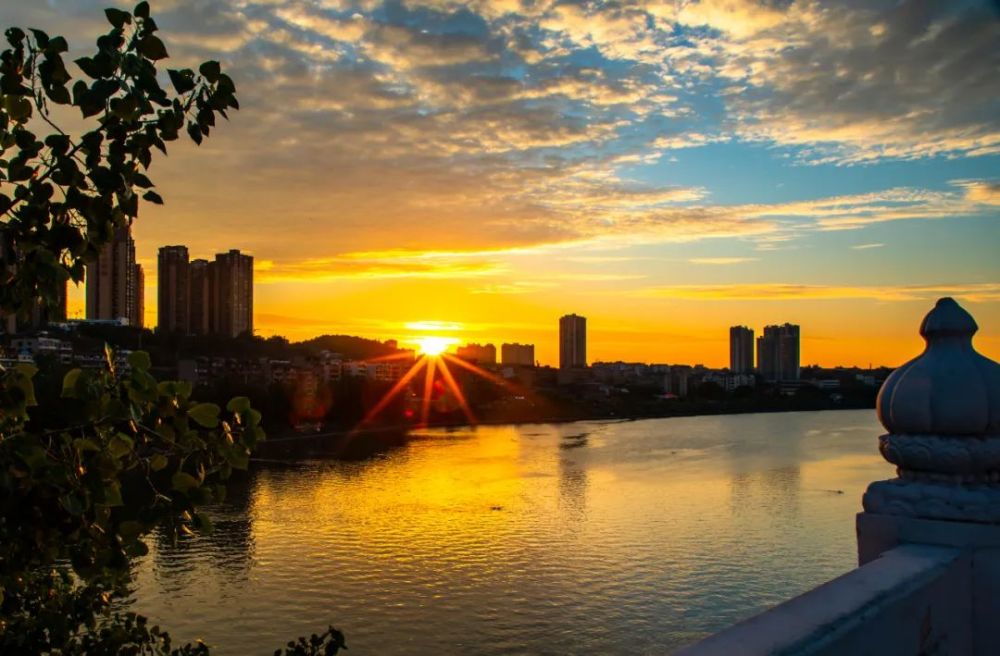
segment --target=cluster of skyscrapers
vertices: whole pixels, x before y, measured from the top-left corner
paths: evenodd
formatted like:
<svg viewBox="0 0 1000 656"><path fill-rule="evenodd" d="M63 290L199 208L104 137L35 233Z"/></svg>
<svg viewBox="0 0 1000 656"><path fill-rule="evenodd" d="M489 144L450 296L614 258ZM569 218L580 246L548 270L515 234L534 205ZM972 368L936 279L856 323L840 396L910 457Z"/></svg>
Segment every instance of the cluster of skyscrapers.
<svg viewBox="0 0 1000 656"><path fill-rule="evenodd" d="M216 255L214 261L202 259L189 260L188 247L178 245L160 247L158 259L158 329L176 333L201 335L214 334L234 337L253 330L253 257L234 250ZM112 240L103 247L97 259L88 265L86 279L86 319L91 320L124 321L130 326L144 327L144 270L136 261L135 246L130 227L123 227L116 231Z"/></svg>
<svg viewBox="0 0 1000 656"><path fill-rule="evenodd" d="M800 376L800 326L788 323L780 325L770 325L764 327L763 335L757 338L756 343L757 364L756 370L764 379L772 381L791 381L798 380ZM744 326L735 326L730 328L730 370L735 374L754 372L754 330Z"/></svg>
<svg viewBox="0 0 1000 656"><path fill-rule="evenodd" d="M236 250L216 254L214 261L203 259L190 260L187 247L182 245L160 247L158 258L158 329L166 332L200 335L215 334L233 337L253 331L253 257Z"/></svg>

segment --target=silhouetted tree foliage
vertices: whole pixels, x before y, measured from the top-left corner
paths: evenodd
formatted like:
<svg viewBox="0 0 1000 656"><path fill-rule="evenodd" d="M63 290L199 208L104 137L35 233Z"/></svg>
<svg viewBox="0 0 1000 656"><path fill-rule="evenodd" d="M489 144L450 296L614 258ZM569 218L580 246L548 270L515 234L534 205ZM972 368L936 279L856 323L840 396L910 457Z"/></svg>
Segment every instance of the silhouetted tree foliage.
<svg viewBox="0 0 1000 656"><path fill-rule="evenodd" d="M26 364L0 371L0 653L206 654L209 648L200 643L174 647L168 634L135 613L114 610L113 601L126 590L131 560L148 552L145 540L155 528L173 537L211 532L211 520L201 509L224 498L231 471L246 468L252 447L264 437L260 414L245 397L234 397L224 406L194 401L189 383L157 380L150 374L151 358L141 350L130 354L127 367L119 369L109 348L104 369L50 373L36 378L37 368ZM36 303L56 304L67 280L82 281L85 263L92 261L118 228L127 226L139 215L140 201L163 203L148 175L154 149L166 154L166 143L185 133L197 144L209 135L217 117L238 108L233 82L213 60L192 69L167 69L171 89L160 86L156 65L169 56L145 1L130 13L115 8L104 11L112 29L97 39L97 53L74 61L84 76L75 82L61 56L69 50L66 39L36 30L6 29L7 47L0 60L0 315L27 314ZM334 654L344 647L343 636L333 629L288 645L285 654ZM89 129L75 137L58 126L51 111L56 106L76 109ZM40 397L57 401L58 407L37 405L36 386ZM52 130L43 138L33 131L44 123Z"/></svg>

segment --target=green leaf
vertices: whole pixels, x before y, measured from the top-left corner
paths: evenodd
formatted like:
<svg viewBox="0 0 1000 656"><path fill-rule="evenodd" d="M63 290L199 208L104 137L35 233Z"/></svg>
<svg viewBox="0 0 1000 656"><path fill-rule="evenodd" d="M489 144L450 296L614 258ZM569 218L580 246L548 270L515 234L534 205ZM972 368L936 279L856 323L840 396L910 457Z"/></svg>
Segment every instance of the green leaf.
<svg viewBox="0 0 1000 656"><path fill-rule="evenodd" d="M187 131L190 137L195 143L199 145L202 143L203 137L200 127L196 123L190 122L187 127Z"/></svg>
<svg viewBox="0 0 1000 656"><path fill-rule="evenodd" d="M32 364L24 363L19 363L13 368L19 373L23 376L29 379L33 378L38 371L38 367Z"/></svg>
<svg viewBox="0 0 1000 656"><path fill-rule="evenodd" d="M168 69L167 72L174 87L178 94L183 94L195 88L195 84L193 71L189 69L178 70L174 69Z"/></svg>
<svg viewBox="0 0 1000 656"><path fill-rule="evenodd" d="M104 488L104 499L102 505L110 507L119 507L124 505L121 493L120 485L117 481L113 481L106 484Z"/></svg>
<svg viewBox="0 0 1000 656"><path fill-rule="evenodd" d="M38 370L34 365L21 363L15 366L15 370L21 375L15 378L11 383L14 387L21 389L24 397L24 403L26 407L36 406L37 404L32 378Z"/></svg>
<svg viewBox="0 0 1000 656"><path fill-rule="evenodd" d="M149 464L150 468L154 471L159 471L166 467L168 463L168 459L164 455L160 454L154 454L149 460Z"/></svg>
<svg viewBox="0 0 1000 656"><path fill-rule="evenodd" d="M128 436L122 433L116 433L111 439L108 444L108 451L116 458L120 458L131 452L134 446L134 441Z"/></svg>
<svg viewBox="0 0 1000 656"><path fill-rule="evenodd" d="M221 73L221 67L218 61L210 60L212 61L207 61L201 64L198 71L211 83L217 82Z"/></svg>
<svg viewBox="0 0 1000 656"><path fill-rule="evenodd" d="M147 555L149 551L148 547L143 541L137 540L126 545L125 552L128 556L135 557L139 557Z"/></svg>
<svg viewBox="0 0 1000 656"><path fill-rule="evenodd" d="M48 48L50 40L46 33L40 30L36 29L30 29L34 36L39 49L44 50Z"/></svg>
<svg viewBox="0 0 1000 656"><path fill-rule="evenodd" d="M145 37L138 42L138 51L147 58L155 61L167 58L169 56L163 43L158 37L150 34Z"/></svg>
<svg viewBox="0 0 1000 656"><path fill-rule="evenodd" d="M53 86L47 89L46 88L46 93L52 101L58 104L71 104L71 99L70 92L63 86Z"/></svg>
<svg viewBox="0 0 1000 656"><path fill-rule="evenodd" d="M133 176L133 184L141 188L146 189L153 187L154 185L150 179L143 174L139 173L135 173Z"/></svg>
<svg viewBox="0 0 1000 656"><path fill-rule="evenodd" d="M151 360L149 354L144 351L135 351L129 354L128 359L129 364L134 370L143 371L148 371L151 367Z"/></svg>
<svg viewBox="0 0 1000 656"><path fill-rule="evenodd" d="M131 24L131 15L127 12L112 8L105 9L105 14L110 24L117 29L121 29L126 24Z"/></svg>
<svg viewBox="0 0 1000 656"><path fill-rule="evenodd" d="M214 530L214 526L210 518L206 514L202 513L196 512L193 517L195 527L201 532L205 534L211 534Z"/></svg>
<svg viewBox="0 0 1000 656"><path fill-rule="evenodd" d="M32 106L30 102L22 97L13 95L8 95L4 97L4 107L11 119L17 122L23 122L30 118L32 114Z"/></svg>
<svg viewBox="0 0 1000 656"><path fill-rule="evenodd" d="M225 455L227 461L234 469L243 470L247 469L249 462L249 454L245 448L241 446L233 446Z"/></svg>
<svg viewBox="0 0 1000 656"><path fill-rule="evenodd" d="M65 38L61 36L56 36L51 39L48 47L50 52L59 53L63 53L68 51L68 44Z"/></svg>
<svg viewBox="0 0 1000 656"><path fill-rule="evenodd" d="M76 388L77 382L82 372L80 368L75 368L66 373L64 377L61 396L63 398L75 398L77 395Z"/></svg>
<svg viewBox="0 0 1000 656"><path fill-rule="evenodd" d="M87 502L84 496L77 493L71 493L60 497L59 502L71 515L81 515L87 508Z"/></svg>
<svg viewBox="0 0 1000 656"><path fill-rule="evenodd" d="M136 539L142 532L143 528L140 522L131 520L127 520L120 523L118 527L118 533L125 541L129 542Z"/></svg>
<svg viewBox="0 0 1000 656"><path fill-rule="evenodd" d="M226 407L229 412L238 413L244 413L251 409L250 399L244 396L231 398Z"/></svg>
<svg viewBox="0 0 1000 656"><path fill-rule="evenodd" d="M200 483L196 478L185 472L177 471L171 478L171 484L173 489L179 492L186 493L188 490L199 487Z"/></svg>
<svg viewBox="0 0 1000 656"><path fill-rule="evenodd" d="M194 406L188 410L188 416L200 425L206 428L214 428L218 426L219 422L218 417L220 413L220 407L212 403L201 403Z"/></svg>
<svg viewBox="0 0 1000 656"><path fill-rule="evenodd" d="M158 205L163 205L163 200L161 196L157 193L151 190L148 190L143 195L143 199Z"/></svg>
<svg viewBox="0 0 1000 656"><path fill-rule="evenodd" d="M73 440L73 445L76 450L81 453L90 451L91 452L96 452L100 451L99 446L91 440L86 438L78 438Z"/></svg>
<svg viewBox="0 0 1000 656"><path fill-rule="evenodd" d="M100 68L92 58L82 57L74 60L78 67L89 77L93 79L99 79L101 76L101 72ZM81 81L77 83L77 86L82 82Z"/></svg>

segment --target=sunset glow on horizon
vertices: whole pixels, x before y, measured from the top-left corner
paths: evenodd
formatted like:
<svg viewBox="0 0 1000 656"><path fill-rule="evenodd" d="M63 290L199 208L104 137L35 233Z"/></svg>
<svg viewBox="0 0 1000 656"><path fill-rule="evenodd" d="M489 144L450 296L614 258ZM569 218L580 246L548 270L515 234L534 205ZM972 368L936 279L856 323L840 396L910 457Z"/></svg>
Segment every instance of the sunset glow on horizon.
<svg viewBox="0 0 1000 656"><path fill-rule="evenodd" d="M151 3L174 69L216 58L236 82L241 108L201 146L179 142L150 169L164 206L144 204L134 229L138 260L145 269L146 325L156 326L157 248L182 242L200 256L237 248L255 257L255 332L301 340L327 333L390 340L433 357L466 343L529 343L542 365L558 363L558 317L574 312L588 319L588 360L727 365L729 326L792 323L802 326L802 365L896 366L920 353L919 320L942 295L956 297L980 322L975 347L990 358L1000 357L1000 49L982 47L1000 38L996 5L985 0L948 3L713 0L666 2L389 2L219 1L171 0ZM5 4L6 22L66 36L68 62L86 52L106 26L101 9L113 0ZM71 290L70 317L82 317L83 287Z"/></svg>
<svg viewBox="0 0 1000 656"><path fill-rule="evenodd" d="M433 357L439 356L447 350L451 345L457 341L453 338L437 336L427 336L419 339L417 343L420 354Z"/></svg>

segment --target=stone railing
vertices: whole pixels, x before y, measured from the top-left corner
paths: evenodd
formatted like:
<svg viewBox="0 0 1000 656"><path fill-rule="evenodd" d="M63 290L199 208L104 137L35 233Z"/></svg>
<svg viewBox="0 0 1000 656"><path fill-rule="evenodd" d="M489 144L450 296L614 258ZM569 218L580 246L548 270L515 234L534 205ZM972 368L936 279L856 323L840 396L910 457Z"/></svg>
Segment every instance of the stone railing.
<svg viewBox="0 0 1000 656"><path fill-rule="evenodd" d="M971 340L978 328L972 317L951 298L942 298L924 319L919 331L928 344L923 354L894 371L879 393L877 416L888 432L879 438L880 452L897 467L897 478L872 483L862 498L864 511L857 516L859 568L774 608L712 636L680 652L688 656L782 654L874 654L899 655L968 654L983 656L1000 653L1000 365L974 351Z"/></svg>

